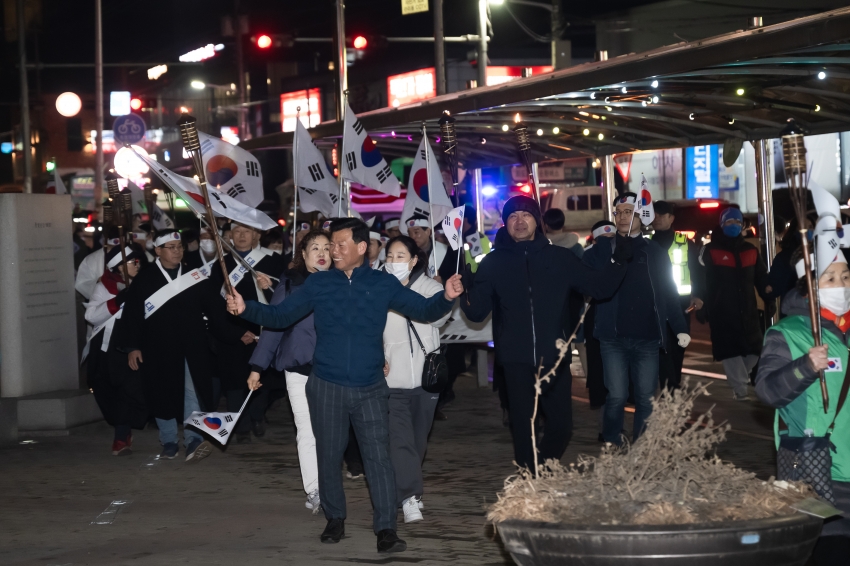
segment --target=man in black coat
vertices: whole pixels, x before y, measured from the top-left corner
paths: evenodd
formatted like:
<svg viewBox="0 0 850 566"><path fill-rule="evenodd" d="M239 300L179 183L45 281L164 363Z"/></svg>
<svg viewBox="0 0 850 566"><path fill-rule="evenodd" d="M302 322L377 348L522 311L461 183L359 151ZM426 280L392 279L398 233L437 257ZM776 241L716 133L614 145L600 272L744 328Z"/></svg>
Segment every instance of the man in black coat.
<svg viewBox="0 0 850 566"><path fill-rule="evenodd" d="M129 288L123 312L119 335L114 341L120 350L128 353L128 364L133 371L141 371L147 406L157 421L164 458L173 459L178 453L178 426L194 411L212 411L211 353L207 333L207 317L210 329L222 342L238 342L246 331L226 323L225 302L204 276L196 270L186 270L182 264L183 248L179 233L166 230L157 233L154 240L157 260L139 273ZM196 461L210 454L211 445L196 432L184 426L184 441L188 461Z"/></svg>
<svg viewBox="0 0 850 566"><path fill-rule="evenodd" d="M719 226L712 232L712 241L701 250L698 263L704 268L705 290L703 313L710 326L713 357L723 363L728 382L732 388L735 400L749 401L748 389L750 373L758 361L763 340L756 299L756 291L764 298L769 298L773 288L769 286L766 266L756 247L745 241L742 235L743 217L738 208L728 208L721 213Z"/></svg>
<svg viewBox="0 0 850 566"><path fill-rule="evenodd" d="M557 359L556 339L568 339L563 330L578 321L566 321L565 303L572 289L599 299L611 296L620 284L625 271L619 263L598 271L585 266L570 250L552 245L543 234L540 210L536 200L518 195L507 201L501 215L505 224L497 233L494 250L483 259L473 277L467 272L463 278L474 281L466 298L461 297L461 307L470 321L481 322L493 310L494 337L497 362L504 366L516 464L530 468L534 465L530 420L533 413L537 367L542 363L544 374L552 367ZM546 421L544 437L538 443L540 464L550 458L561 459L572 434L571 379L568 359L558 367L556 377L544 387L539 409ZM614 261L621 262L628 260L628 247L623 245Z"/></svg>

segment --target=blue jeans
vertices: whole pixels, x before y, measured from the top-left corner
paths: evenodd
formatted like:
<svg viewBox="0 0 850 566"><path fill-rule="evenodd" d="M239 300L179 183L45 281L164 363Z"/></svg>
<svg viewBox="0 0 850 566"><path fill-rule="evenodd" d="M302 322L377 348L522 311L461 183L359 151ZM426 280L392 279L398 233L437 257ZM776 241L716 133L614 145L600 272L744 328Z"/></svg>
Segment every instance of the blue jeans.
<svg viewBox="0 0 850 566"><path fill-rule="evenodd" d="M635 406L633 441L637 439L643 431L647 419L652 411L652 399L658 385L659 375L659 351L658 340L644 340L628 338L600 339L605 385L608 391L605 403L603 423L603 437L606 442L621 444L621 433L623 426L625 405L628 399L629 379L634 384Z"/></svg>
<svg viewBox="0 0 850 566"><path fill-rule="evenodd" d="M192 412L201 410L199 404L188 365L188 362L184 361L185 372L184 373L184 420L190 416ZM178 424L175 418L167 420L157 418L156 421L159 431L159 438L162 445L171 443L175 444L178 443ZM188 427L184 426L184 445L188 447L193 440L203 441L203 437L199 433Z"/></svg>

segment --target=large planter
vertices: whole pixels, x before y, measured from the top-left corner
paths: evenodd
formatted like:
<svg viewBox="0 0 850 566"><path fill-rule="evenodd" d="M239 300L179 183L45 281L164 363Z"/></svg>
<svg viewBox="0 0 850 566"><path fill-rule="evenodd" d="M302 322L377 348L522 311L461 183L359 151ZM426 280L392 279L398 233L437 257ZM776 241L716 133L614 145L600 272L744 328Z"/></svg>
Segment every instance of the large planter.
<svg viewBox="0 0 850 566"><path fill-rule="evenodd" d="M804 565L811 553L822 528L822 519L798 513L793 515L756 520L684 525L586 526L514 520L500 522L497 527L506 548L516 563L523 566L575 565L588 566L676 565L695 566L779 566Z"/></svg>

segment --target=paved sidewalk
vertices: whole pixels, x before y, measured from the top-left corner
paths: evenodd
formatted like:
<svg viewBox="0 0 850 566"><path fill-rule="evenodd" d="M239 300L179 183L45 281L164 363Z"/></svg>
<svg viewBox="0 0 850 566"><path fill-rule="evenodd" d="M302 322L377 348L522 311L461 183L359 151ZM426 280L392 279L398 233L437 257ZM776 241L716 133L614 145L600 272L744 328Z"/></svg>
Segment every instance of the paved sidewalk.
<svg viewBox="0 0 850 566"><path fill-rule="evenodd" d="M154 459L159 450L156 430L136 432L133 456L116 458L110 455L111 431L105 424L88 426L70 436L34 438L37 443L0 448L0 564L57 566L138 564L143 565L199 564L256 565L272 564L397 563L476 565L512 563L491 527L484 524L484 510L511 470L512 448L496 395L488 389L475 389L472 376L462 376L457 385L457 400L446 412L449 420L435 423L425 467L424 522L404 526L400 515L399 533L408 543L408 551L398 555L378 555L371 527L371 506L364 480L344 480L348 498L347 538L337 545L322 545L317 541L326 521L304 507L291 413L285 400L269 412L268 435L248 445L233 445L196 465ZM718 453L767 478L773 468L773 450L769 438L771 413L757 404L735 403L724 381L711 386L715 395L700 406L700 410L717 401L719 416L731 421L736 430ZM575 400L575 436L564 461L573 461L577 453L598 451L597 416L584 401ZM574 396L585 396L584 380L574 380ZM91 524L98 519L112 524Z"/></svg>

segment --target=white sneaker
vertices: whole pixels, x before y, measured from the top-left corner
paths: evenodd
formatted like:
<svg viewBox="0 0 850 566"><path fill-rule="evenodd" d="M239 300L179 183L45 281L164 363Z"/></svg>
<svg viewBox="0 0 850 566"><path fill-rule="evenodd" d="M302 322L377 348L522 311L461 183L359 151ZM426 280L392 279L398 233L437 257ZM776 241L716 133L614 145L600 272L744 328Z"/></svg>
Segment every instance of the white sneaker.
<svg viewBox="0 0 850 566"><path fill-rule="evenodd" d="M307 500L305 504L305 508L312 510L313 514L318 514L321 508L320 498L318 490L307 495Z"/></svg>
<svg viewBox="0 0 850 566"><path fill-rule="evenodd" d="M423 516L419 508L419 502L417 497L413 496L404 500L402 504L402 509L404 513L404 522L409 523L421 521L423 520Z"/></svg>
<svg viewBox="0 0 850 566"><path fill-rule="evenodd" d="M421 499L421 497L419 498L417 498L418 508L420 510L424 510L424 505Z"/></svg>

